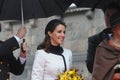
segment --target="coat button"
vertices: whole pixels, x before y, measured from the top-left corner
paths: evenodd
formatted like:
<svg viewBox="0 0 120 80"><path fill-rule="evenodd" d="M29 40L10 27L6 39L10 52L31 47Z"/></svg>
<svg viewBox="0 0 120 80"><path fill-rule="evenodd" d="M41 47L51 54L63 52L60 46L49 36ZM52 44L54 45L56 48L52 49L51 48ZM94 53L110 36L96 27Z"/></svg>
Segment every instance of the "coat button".
<svg viewBox="0 0 120 80"><path fill-rule="evenodd" d="M14 50L18 47L13 47L13 51Z"/></svg>
<svg viewBox="0 0 120 80"><path fill-rule="evenodd" d="M1 62L0 60L0 64L3 64L2 60Z"/></svg>
<svg viewBox="0 0 120 80"><path fill-rule="evenodd" d="M7 72L7 74L10 74L10 72Z"/></svg>
<svg viewBox="0 0 120 80"><path fill-rule="evenodd" d="M6 65L9 67L9 64Z"/></svg>
<svg viewBox="0 0 120 80"><path fill-rule="evenodd" d="M10 80L8 78L5 80Z"/></svg>
<svg viewBox="0 0 120 80"><path fill-rule="evenodd" d="M0 71L1 72L2 72L1 68Z"/></svg>

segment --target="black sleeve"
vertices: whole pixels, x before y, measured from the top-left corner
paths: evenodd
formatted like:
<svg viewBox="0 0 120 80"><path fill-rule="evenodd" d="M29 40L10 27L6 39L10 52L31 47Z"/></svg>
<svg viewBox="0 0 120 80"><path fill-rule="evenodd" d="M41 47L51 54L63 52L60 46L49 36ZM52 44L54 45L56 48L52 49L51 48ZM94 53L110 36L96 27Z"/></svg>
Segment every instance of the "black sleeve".
<svg viewBox="0 0 120 80"><path fill-rule="evenodd" d="M86 65L89 72L92 73L93 70L94 60L95 55L96 51L96 47L102 42L104 38L101 37L101 33L94 35L88 38L88 45L87 56Z"/></svg>
<svg viewBox="0 0 120 80"><path fill-rule="evenodd" d="M19 57L17 61L16 58L12 55L10 56L9 57L9 64L10 72L16 75L19 75L23 73L26 61L24 64L21 64Z"/></svg>
<svg viewBox="0 0 120 80"><path fill-rule="evenodd" d="M9 39L5 41L0 43L0 56L6 55L11 52L19 48L19 45L17 41L14 37L10 38Z"/></svg>

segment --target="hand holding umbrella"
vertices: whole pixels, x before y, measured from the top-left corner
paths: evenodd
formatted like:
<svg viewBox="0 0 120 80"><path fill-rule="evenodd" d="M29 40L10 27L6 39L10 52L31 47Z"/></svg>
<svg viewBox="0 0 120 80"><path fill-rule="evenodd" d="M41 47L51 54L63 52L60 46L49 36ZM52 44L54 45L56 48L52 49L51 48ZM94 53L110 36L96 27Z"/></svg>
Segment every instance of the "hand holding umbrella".
<svg viewBox="0 0 120 80"><path fill-rule="evenodd" d="M28 52L28 47L26 42L25 42L23 43L22 44L22 48L20 52L20 57L25 58ZM23 48L23 52L22 50ZM23 38L23 40L24 40L24 39Z"/></svg>
<svg viewBox="0 0 120 80"><path fill-rule="evenodd" d="M20 38L20 39L24 37L26 33L26 28L25 27L21 27L18 31L16 35L16 36ZM23 44L25 43L25 39L23 39L23 42L21 44L21 50L24 54L26 51L25 49L24 51Z"/></svg>
<svg viewBox="0 0 120 80"><path fill-rule="evenodd" d="M25 27L20 27L16 35L18 37L21 39L26 35L26 31L27 32Z"/></svg>
<svg viewBox="0 0 120 80"><path fill-rule="evenodd" d="M16 35L18 37L21 39L22 38L26 35L26 28L25 27L21 27L18 31ZM24 42L25 44L25 39L23 39L23 41L21 45L21 50L24 54L26 52L23 47Z"/></svg>

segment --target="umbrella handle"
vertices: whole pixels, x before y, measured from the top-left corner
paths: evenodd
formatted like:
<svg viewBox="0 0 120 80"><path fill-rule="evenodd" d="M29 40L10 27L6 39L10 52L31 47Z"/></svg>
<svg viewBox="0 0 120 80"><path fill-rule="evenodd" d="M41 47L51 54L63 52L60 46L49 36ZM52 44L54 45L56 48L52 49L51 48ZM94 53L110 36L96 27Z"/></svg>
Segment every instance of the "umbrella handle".
<svg viewBox="0 0 120 80"><path fill-rule="evenodd" d="M24 53L27 51L23 49L23 44L25 41L25 39L23 39L23 42L21 44L21 51Z"/></svg>

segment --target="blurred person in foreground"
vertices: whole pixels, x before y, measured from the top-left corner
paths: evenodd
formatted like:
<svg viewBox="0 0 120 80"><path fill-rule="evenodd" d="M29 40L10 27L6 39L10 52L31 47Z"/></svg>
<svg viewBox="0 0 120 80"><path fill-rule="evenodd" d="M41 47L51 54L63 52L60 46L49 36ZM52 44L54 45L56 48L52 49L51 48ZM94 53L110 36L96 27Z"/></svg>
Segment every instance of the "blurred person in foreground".
<svg viewBox="0 0 120 80"><path fill-rule="evenodd" d="M120 77L115 76L118 75L120 75L120 73L117 72L117 68L120 68L120 66L118 66L116 69L115 66L118 65L120 65L120 11L115 13L110 17L110 27L104 30L108 32L106 33L111 33L111 37L109 37L105 39L97 46L96 51L95 59L94 64L92 76L92 80L120 80Z"/></svg>
<svg viewBox="0 0 120 80"><path fill-rule="evenodd" d="M106 38L111 37L111 36L110 32L109 34L105 32L108 32L104 30L96 34L89 37L88 39L88 43L87 58L86 63L88 71L91 73L93 72L94 59L96 52L96 47ZM106 27L109 28L110 24L110 20L109 22L111 16L115 13L119 11L120 11L120 7L119 3L115 2L113 2L111 3L103 9L105 16L104 14L105 18Z"/></svg>
<svg viewBox="0 0 120 80"><path fill-rule="evenodd" d="M20 27L18 31L17 30L17 34L10 38L4 41L0 41L0 80L9 80L10 73L11 73L15 75L21 75L23 73L25 64L26 62L26 56L28 52L28 47L26 41L25 44L24 42L22 46L25 52L22 52L21 49L20 50L20 54L17 60L13 53L13 51L14 51L19 48L21 47L20 46L19 42L20 44L20 39L21 39L25 36L26 32L26 28L24 27ZM0 28L1 30L1 25Z"/></svg>

